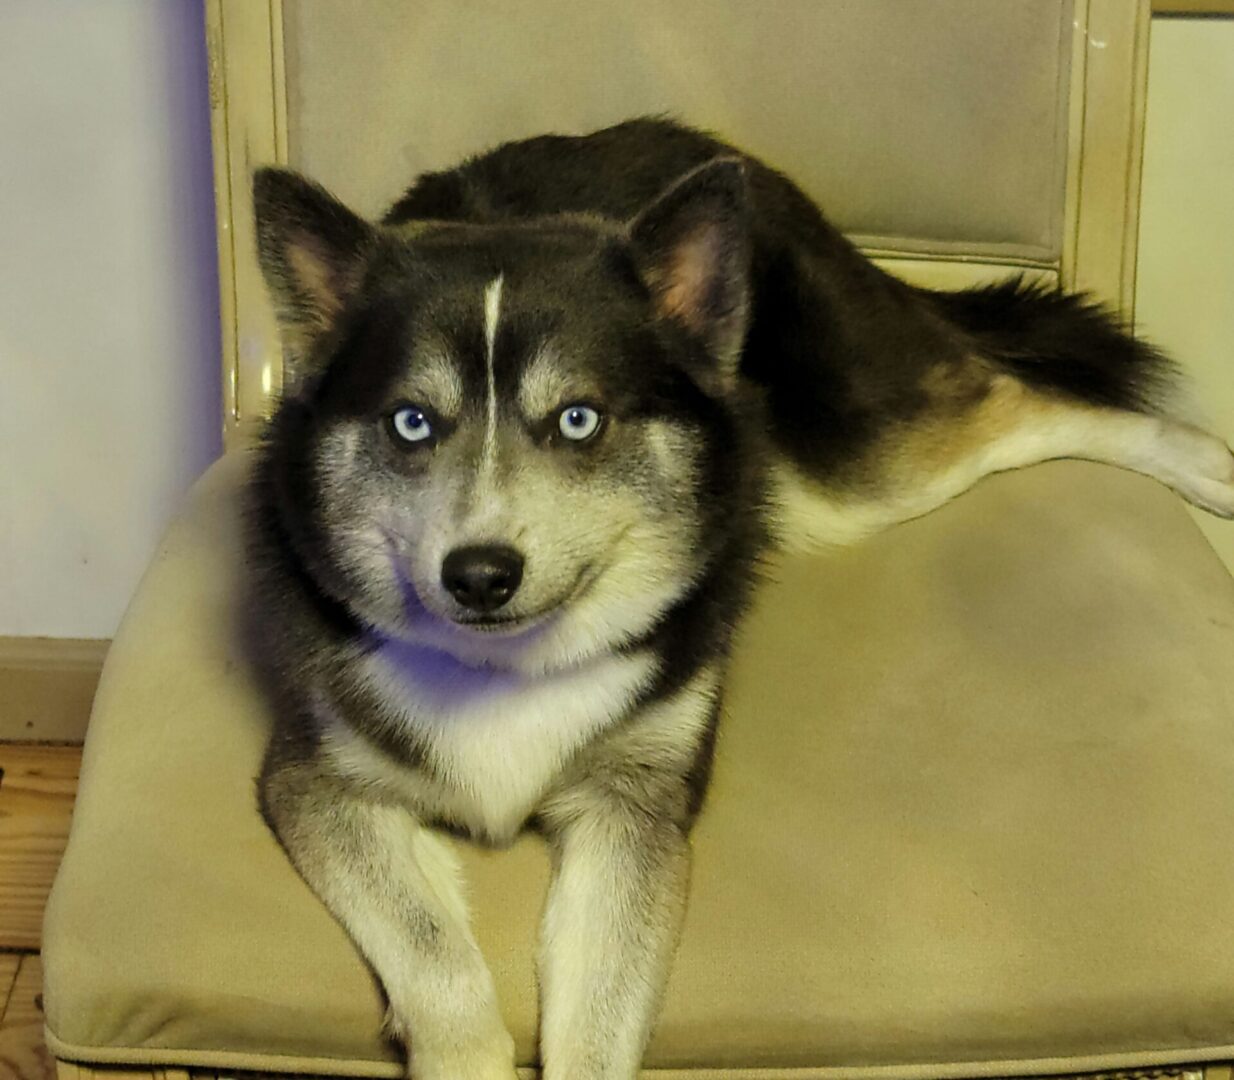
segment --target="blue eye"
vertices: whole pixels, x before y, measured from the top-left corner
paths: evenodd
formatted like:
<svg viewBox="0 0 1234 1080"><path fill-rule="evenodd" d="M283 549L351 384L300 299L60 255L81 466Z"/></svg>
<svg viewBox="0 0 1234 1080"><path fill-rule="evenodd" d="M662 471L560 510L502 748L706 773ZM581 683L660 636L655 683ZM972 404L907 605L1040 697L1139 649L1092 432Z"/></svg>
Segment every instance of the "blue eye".
<svg viewBox="0 0 1234 1080"><path fill-rule="evenodd" d="M390 416L390 423L393 433L401 440L408 443L423 443L433 436L432 426L424 410L416 406L408 405L399 408Z"/></svg>
<svg viewBox="0 0 1234 1080"><path fill-rule="evenodd" d="M600 426L601 418L599 411L585 405L572 405L562 410L559 416L559 430L564 437L573 441L583 441L594 435Z"/></svg>

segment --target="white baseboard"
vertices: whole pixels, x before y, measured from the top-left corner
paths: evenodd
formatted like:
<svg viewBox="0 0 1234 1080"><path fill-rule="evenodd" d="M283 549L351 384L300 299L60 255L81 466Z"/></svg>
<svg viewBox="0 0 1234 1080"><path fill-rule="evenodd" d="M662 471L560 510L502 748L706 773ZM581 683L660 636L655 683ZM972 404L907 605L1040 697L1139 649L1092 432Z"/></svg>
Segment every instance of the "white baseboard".
<svg viewBox="0 0 1234 1080"><path fill-rule="evenodd" d="M109 640L19 637L0 637L0 741L79 742L83 740L96 687Z"/></svg>

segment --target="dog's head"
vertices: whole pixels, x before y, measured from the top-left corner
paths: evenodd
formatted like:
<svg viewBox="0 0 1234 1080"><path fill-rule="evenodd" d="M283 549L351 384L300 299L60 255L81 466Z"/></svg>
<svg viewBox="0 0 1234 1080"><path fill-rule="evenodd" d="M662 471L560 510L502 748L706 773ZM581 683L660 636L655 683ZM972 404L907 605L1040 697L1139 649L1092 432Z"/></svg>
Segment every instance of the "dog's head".
<svg viewBox="0 0 1234 1080"><path fill-rule="evenodd" d="M537 671L569 664L642 635L705 574L715 550L715 528L741 482L740 448L747 445L737 370L747 320L750 246L741 164L719 159L685 176L629 223L569 216L506 224L422 223L393 227L366 223L319 187L288 171L262 170L255 184L260 259L278 313L290 378L271 430L278 512L301 561L322 589L380 634L444 649L465 662Z"/></svg>

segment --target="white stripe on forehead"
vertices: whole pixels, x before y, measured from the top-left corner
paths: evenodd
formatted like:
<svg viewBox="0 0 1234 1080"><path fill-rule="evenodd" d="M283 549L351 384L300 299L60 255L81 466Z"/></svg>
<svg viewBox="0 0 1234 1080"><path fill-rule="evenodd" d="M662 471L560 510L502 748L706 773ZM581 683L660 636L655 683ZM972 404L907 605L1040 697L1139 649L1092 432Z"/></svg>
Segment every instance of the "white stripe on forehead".
<svg viewBox="0 0 1234 1080"><path fill-rule="evenodd" d="M504 275L499 275L485 288L484 299L488 415L481 466L482 472L491 473L496 458L497 406L494 365L494 353Z"/></svg>
<svg viewBox="0 0 1234 1080"><path fill-rule="evenodd" d="M485 333L489 371L492 372L494 348L504 275L500 275L486 286L484 297L485 321Z"/></svg>

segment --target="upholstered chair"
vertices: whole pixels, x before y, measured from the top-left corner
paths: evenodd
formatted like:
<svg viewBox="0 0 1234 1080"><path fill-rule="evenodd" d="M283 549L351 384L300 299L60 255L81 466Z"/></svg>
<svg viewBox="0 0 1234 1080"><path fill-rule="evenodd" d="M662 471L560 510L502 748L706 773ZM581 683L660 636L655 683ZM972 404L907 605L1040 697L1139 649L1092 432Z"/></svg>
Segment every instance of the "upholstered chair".
<svg viewBox="0 0 1234 1080"><path fill-rule="evenodd" d="M369 0L362 4L213 0L208 17L218 194L228 453L198 482L141 584L111 649L91 721L72 836L46 916L45 955L47 1042L66 1065L397 1076L401 1053L381 1035L382 995L354 947L293 871L258 815L254 781L269 720L236 615L243 604L240 505L253 441L286 375L254 255L248 177L259 162L289 163L375 216L420 172L519 135L590 130L635 114L668 112L716 132L789 172L883 266L916 282L953 288L1021 273L1096 294L1131 320L1148 18L1145 0L862 0L675 0L481 2ZM769 1080L983 1077L1130 1069L1227 1073L1234 1039L1234 584L1173 495L1148 480L1100 465L1059 462L990 479L943 509L847 550L774 560L734 657L713 789L694 838L696 868L683 942L646 1064L649 1077ZM535 936L548 871L544 846L530 836L502 853L463 848L476 929L528 1077L536 1064Z"/></svg>

